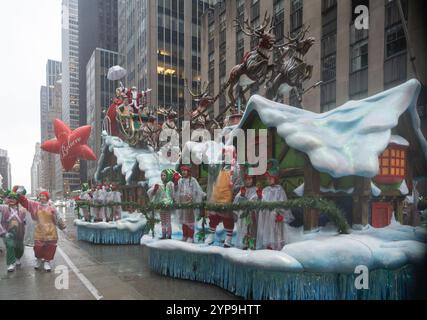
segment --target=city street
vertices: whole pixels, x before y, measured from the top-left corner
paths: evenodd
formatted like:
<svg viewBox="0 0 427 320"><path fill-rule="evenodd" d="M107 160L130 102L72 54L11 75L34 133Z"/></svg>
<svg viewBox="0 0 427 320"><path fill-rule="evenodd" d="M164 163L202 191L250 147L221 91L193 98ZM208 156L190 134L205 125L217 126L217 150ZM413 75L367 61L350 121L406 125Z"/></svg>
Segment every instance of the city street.
<svg viewBox="0 0 427 320"><path fill-rule="evenodd" d="M0 300L8 299L17 300L39 299L44 300L60 299L64 300L123 299L145 299L175 300L186 299L215 300L238 299L234 295L214 286L194 282L168 278L158 275L150 270L148 264L148 251L142 246L100 246L76 241L76 231L73 225L74 213L70 209L66 211L67 229L61 233L52 273L34 270L34 255L32 247L26 247L25 254L22 260L22 266L13 273L7 273L4 253L0 257ZM64 276L64 268L69 274L69 288L65 290L56 289L55 280L60 283Z"/></svg>

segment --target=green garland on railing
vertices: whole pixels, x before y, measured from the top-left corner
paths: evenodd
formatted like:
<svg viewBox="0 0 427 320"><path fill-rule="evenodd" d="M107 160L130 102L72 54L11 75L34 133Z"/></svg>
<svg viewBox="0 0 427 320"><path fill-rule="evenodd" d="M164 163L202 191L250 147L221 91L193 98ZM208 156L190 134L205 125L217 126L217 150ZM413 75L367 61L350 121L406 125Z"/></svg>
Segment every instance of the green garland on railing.
<svg viewBox="0 0 427 320"><path fill-rule="evenodd" d="M160 210L164 211L167 210L173 211L179 209L204 209L208 211L223 212L243 210L259 211L262 210L273 210L278 208L289 209L315 209L326 215L330 221L334 223L340 233L348 233L349 226L344 217L342 212L333 202L317 197L309 196L290 200L284 202L265 202L261 201L251 202L249 201L236 204L216 204L204 202L200 203L177 204L169 205L149 203L143 206L134 202L128 202L104 204L94 204L84 201L76 201L76 209L93 207L96 208L110 208L115 206L130 207L135 209L144 214L150 224L150 230L154 229L153 224L159 223L158 219L149 216L149 213Z"/></svg>

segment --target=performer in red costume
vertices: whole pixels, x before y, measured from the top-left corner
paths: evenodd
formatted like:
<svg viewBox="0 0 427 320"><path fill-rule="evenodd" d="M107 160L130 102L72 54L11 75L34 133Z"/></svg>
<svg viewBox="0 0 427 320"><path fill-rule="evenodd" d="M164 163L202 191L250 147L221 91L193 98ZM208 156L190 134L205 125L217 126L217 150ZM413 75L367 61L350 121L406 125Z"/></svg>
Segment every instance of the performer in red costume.
<svg viewBox="0 0 427 320"><path fill-rule="evenodd" d="M44 271L51 272L51 262L54 258L56 250L58 237L57 228L58 226L61 230L65 229L65 225L63 221L59 216L54 206L49 203L49 199L50 197L48 192L41 192L39 197L40 202L29 200L21 194L20 201L21 205L27 209L30 212L31 216L35 223L34 238L34 252L37 260L36 262L35 269L40 269L44 261Z"/></svg>

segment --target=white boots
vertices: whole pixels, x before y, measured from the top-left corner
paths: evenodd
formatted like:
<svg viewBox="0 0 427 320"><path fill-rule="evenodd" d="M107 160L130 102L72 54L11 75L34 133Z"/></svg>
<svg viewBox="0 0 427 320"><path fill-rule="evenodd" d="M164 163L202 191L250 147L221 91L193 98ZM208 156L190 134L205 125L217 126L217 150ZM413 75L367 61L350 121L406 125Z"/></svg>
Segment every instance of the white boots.
<svg viewBox="0 0 427 320"><path fill-rule="evenodd" d="M34 267L36 270L40 270L42 267L43 265L43 269L47 272L51 272L51 268L50 261L44 261L40 259L37 259Z"/></svg>
<svg viewBox="0 0 427 320"><path fill-rule="evenodd" d="M51 272L51 266L49 261L45 261L44 264L44 270L47 272Z"/></svg>
<svg viewBox="0 0 427 320"><path fill-rule="evenodd" d="M226 238L224 242L224 248L231 248L232 246L232 236L226 236Z"/></svg>
<svg viewBox="0 0 427 320"><path fill-rule="evenodd" d="M207 245L212 245L215 241L215 233L209 233L208 237L206 238L205 243ZM226 236L224 243L224 247L227 248L233 247L232 246L232 236Z"/></svg>
<svg viewBox="0 0 427 320"><path fill-rule="evenodd" d="M7 271L10 272L14 272L16 267L16 265L14 264L12 264L8 266Z"/></svg>
<svg viewBox="0 0 427 320"><path fill-rule="evenodd" d="M42 267L43 261L41 259L37 259L36 262L36 263L34 267L37 271L38 270Z"/></svg>
<svg viewBox="0 0 427 320"><path fill-rule="evenodd" d="M16 262L15 263L17 267L20 267L21 265L21 260L20 259L16 259Z"/></svg>
<svg viewBox="0 0 427 320"><path fill-rule="evenodd" d="M212 245L214 243L215 239L215 234L213 233L209 233L208 237L206 238L205 243L207 245Z"/></svg>

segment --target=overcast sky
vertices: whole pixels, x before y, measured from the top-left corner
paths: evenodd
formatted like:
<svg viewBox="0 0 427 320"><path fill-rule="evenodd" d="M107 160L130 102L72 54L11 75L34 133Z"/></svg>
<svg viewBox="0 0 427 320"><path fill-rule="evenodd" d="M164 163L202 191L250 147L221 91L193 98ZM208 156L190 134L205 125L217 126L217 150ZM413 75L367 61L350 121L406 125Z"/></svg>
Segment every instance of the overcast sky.
<svg viewBox="0 0 427 320"><path fill-rule="evenodd" d="M48 59L61 61L61 0L0 0L0 10L2 17L0 21L0 39L1 43L0 58L1 67L0 88L0 97L2 102L0 120L0 148L8 151L12 169L12 184L24 185L29 192L31 187L31 168L36 142L40 142L40 87L46 83L46 63Z"/></svg>

